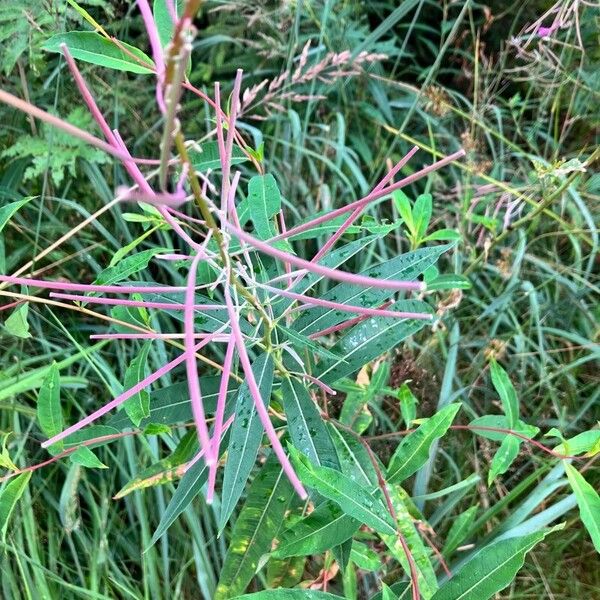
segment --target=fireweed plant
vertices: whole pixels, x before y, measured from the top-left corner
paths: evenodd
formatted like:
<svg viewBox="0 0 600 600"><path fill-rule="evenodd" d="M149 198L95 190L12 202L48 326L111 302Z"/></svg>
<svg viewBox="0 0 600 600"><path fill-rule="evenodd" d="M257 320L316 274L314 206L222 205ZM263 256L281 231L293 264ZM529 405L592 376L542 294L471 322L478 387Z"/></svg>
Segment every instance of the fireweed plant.
<svg viewBox="0 0 600 600"><path fill-rule="evenodd" d="M600 498L571 462L592 457L600 447L598 429L565 440L556 429L547 433L560 441L553 449L534 439L540 430L519 419L519 399L508 375L492 355L488 368L504 414L481 416L464 425L453 424L461 405L451 401L429 419L417 419L415 399L406 383L398 391L387 388L389 372L380 357L433 321L435 315L426 301L428 290L451 289L452 282L438 275L435 263L457 237L451 230L428 233L432 197L423 194L413 204L400 190L464 156L462 149L405 177L399 176L418 150L414 146L364 197L294 225L286 223L276 179L264 170L261 152L248 146L238 125L264 88L266 108L277 110L277 97L301 101L312 97L291 92L292 85L320 77L349 76L358 73L362 63L378 60L382 55L340 53L307 69L308 44L300 56L296 70L243 91L243 72L238 70L229 99L223 97L218 83L211 98L187 80L198 0L188 0L178 16L172 2L155 3L154 13L146 0L137 0L153 57L110 36L94 22L95 32L71 32L48 41L47 49L61 52L85 106L104 136L103 140L2 90L1 101L120 160L132 186L118 189L115 199L37 255L36 263L116 203L137 203L143 213L126 217L172 233L173 248L158 248L136 253L129 247L92 283L28 277L33 260L10 275L0 275L0 295L12 301L1 309L15 310L6 325L14 331L25 327L28 300L68 309L112 323L113 330L89 336L101 342L138 339L144 343L126 373L123 392L77 422L64 428L60 400L60 367L56 363L47 371L38 398L38 417L52 458L38 465L18 470L3 448L1 465L9 469L0 507L2 534L32 471L68 456L87 467L103 467L91 448L140 431L160 435L191 416L195 428L183 437L167 470L152 470L116 495L181 477L180 483L154 535L154 544L201 490L210 505L217 498L219 530L223 531L245 493L247 498L236 520L214 598L241 597L268 555L279 562L326 552L321 583L310 591L292 587L302 576L288 578L290 589L279 588L242 596L256 599L337 598L326 590L339 569L346 597L357 597L354 564L367 571L378 570L381 560L368 545L385 548L401 568L378 586L377 598L485 599L509 585L524 561L525 554L546 537L555 513L545 511L516 528L505 527L474 546L472 537L495 509L477 515L476 505L458 516L441 548L421 507L426 499L447 496L456 503L479 479L474 475L448 489L412 500L401 486L412 474L428 477L439 440L450 430L467 430L500 445L489 466L488 485L510 469L523 445L556 459L547 477L551 486L565 471L586 528L600 551ZM76 64L76 59L156 77L156 104L164 122L159 155L153 159L133 157L118 131L110 127ZM371 227L368 236L340 245L372 203L393 197L413 251L356 274L341 269L347 261L393 228L383 223ZM371 397L384 394L397 396L406 430L378 437L401 439L386 467L374 452L361 411ZM201 144L186 139L181 104L188 92L201 98L213 110L215 141ZM183 285L158 284L151 280L125 281L146 268L151 260L169 261L188 271ZM152 373L146 372L150 344L159 339L177 351L174 357ZM293 241L330 235L310 261L297 256ZM187 395L178 383L150 394L148 388L179 367L185 367ZM180 331L158 331L150 312L165 313L181 324ZM251 162L256 170L241 198L241 162ZM331 414L328 403L342 390L347 400L338 419ZM101 436L91 425L118 407L125 408L109 418ZM272 451L261 454L259 471L247 490L265 435ZM366 387L347 379L367 369L372 373ZM173 412L175 387L190 400ZM110 319L89 307L112 306ZM49 290L49 298L29 295L27 289ZM329 281L329 290L319 296L315 287ZM220 493L216 494L219 469L223 463ZM20 206L2 208L9 218ZM428 246L438 240L451 244Z"/></svg>

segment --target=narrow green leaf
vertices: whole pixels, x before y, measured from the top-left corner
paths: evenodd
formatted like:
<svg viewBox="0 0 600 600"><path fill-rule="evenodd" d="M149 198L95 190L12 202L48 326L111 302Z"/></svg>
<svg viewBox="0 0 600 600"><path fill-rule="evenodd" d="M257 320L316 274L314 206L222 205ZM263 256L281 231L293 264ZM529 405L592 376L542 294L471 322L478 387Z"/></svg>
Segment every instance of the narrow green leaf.
<svg viewBox="0 0 600 600"><path fill-rule="evenodd" d="M422 243L433 241L456 241L461 239L461 235L458 231L450 229L441 229L432 233L426 237L421 240Z"/></svg>
<svg viewBox="0 0 600 600"><path fill-rule="evenodd" d="M392 519L380 497L357 483L342 473L326 467L318 467L313 465L294 448L290 446L290 450L298 475L304 484L316 490L323 496L336 502L345 513L381 533L394 535L396 530Z"/></svg>
<svg viewBox="0 0 600 600"><path fill-rule="evenodd" d="M238 596L233 600L341 600L340 596L335 595L328 593L319 591L300 589L274 589Z"/></svg>
<svg viewBox="0 0 600 600"><path fill-rule="evenodd" d="M318 343L315 342L308 337L301 334L289 328L279 325L278 327L290 341L294 345L303 349L307 349L312 352L327 359L337 361L343 361L343 358L332 352Z"/></svg>
<svg viewBox="0 0 600 600"><path fill-rule="evenodd" d="M510 584L523 564L526 554L549 533L542 531L526 536L501 540L486 547L479 552L458 571L450 580L443 584L435 594L432 600L487 600Z"/></svg>
<svg viewBox="0 0 600 600"><path fill-rule="evenodd" d="M361 275L388 280L414 280L428 268L437 262L440 256L453 246L447 244L417 250L396 256L379 264L360 271ZM354 305L368 307L375 307L390 299L390 291L377 288L365 288L344 283L340 283L321 296L323 299L349 305ZM315 307L302 312L301 316L294 322L293 329L306 336L345 321L349 318L349 313L330 308ZM395 310L412 310L409 308L401 308L400 302Z"/></svg>
<svg viewBox="0 0 600 600"><path fill-rule="evenodd" d="M331 384L358 371L361 367L391 350L407 337L414 334L425 326L426 321L413 319L383 318L378 317L365 320L354 327L335 344L331 351L342 358L337 361L323 360L316 368L315 375L327 384ZM423 302L402 300L391 305L388 310L395 310L431 313L429 305Z"/></svg>
<svg viewBox="0 0 600 600"><path fill-rule="evenodd" d="M14 309L10 315L6 320L4 324L5 329L12 335L24 339L30 338L31 334L29 332L29 326L27 318L28 316L29 304L28 302L24 302Z"/></svg>
<svg viewBox="0 0 600 600"><path fill-rule="evenodd" d="M60 373L56 362L53 362L48 372L38 393L37 410L37 418L43 433L50 438L60 433L63 429L63 420L62 409L60 401ZM62 451L65 442L61 441L53 445L51 449L53 453Z"/></svg>
<svg viewBox="0 0 600 600"><path fill-rule="evenodd" d="M413 474L428 460L430 448L433 442L444 435L452 423L461 405L458 402L445 407L426 421L416 430L403 439L392 457L388 471L388 483L400 483Z"/></svg>
<svg viewBox="0 0 600 600"><path fill-rule="evenodd" d="M0 233L11 218L19 209L30 201L34 198L32 195L31 197L27 197L17 201L9 203L1 207L0 208Z"/></svg>
<svg viewBox="0 0 600 600"><path fill-rule="evenodd" d="M207 480L208 474L208 470L204 460L200 459L193 465L192 465L181 479L177 488L165 510L150 543L150 547L154 545L192 501L200 492Z"/></svg>
<svg viewBox="0 0 600 600"><path fill-rule="evenodd" d="M70 455L71 461L76 464L83 466L87 468L97 468L104 469L109 468L104 464L103 464L93 452L87 446L83 446Z"/></svg>
<svg viewBox="0 0 600 600"><path fill-rule="evenodd" d="M215 595L215 600L225 600L243 592L255 575L261 556L270 551L272 542L277 534L290 501L293 496L293 489L275 456L271 455L250 486L247 499L235 523Z"/></svg>
<svg viewBox="0 0 600 600"><path fill-rule="evenodd" d="M144 379L148 373L148 356L152 345L152 341L147 341L142 346L140 350L131 362L126 371L124 381L124 389L126 390L131 388ZM134 425L138 427L143 419L150 417L150 393L146 390L142 390L126 400L124 404L124 409Z"/></svg>
<svg viewBox="0 0 600 600"><path fill-rule="evenodd" d="M263 428L246 382L240 387L235 410L236 417L231 428L230 439L227 452L227 461L224 469L219 527L222 531L238 501L243 491L251 471L254 466L263 435ZM274 371L273 359L267 354L261 354L251 366L264 404L269 407Z"/></svg>
<svg viewBox="0 0 600 600"><path fill-rule="evenodd" d="M312 463L333 468L339 468L336 451L326 426L315 403L304 386L297 379L285 378L282 383L282 395L284 408L288 422L288 431L294 445L299 451L307 456Z"/></svg>
<svg viewBox="0 0 600 600"><path fill-rule="evenodd" d="M600 497L597 492L583 477L576 469L566 462L564 464L568 479L575 496L580 512L581 519L589 534L593 542L596 551L600 553Z"/></svg>
<svg viewBox="0 0 600 600"><path fill-rule="evenodd" d="M502 432L491 431L484 429L477 429L477 427L486 427L500 429L507 429L515 432L530 438L534 438L540 431L538 427L531 425L519 420L511 427L507 417L503 415L486 415L474 419L468 424L474 428L472 432L479 436L496 441L503 441L509 434Z"/></svg>
<svg viewBox="0 0 600 600"><path fill-rule="evenodd" d="M3 543L6 539L6 535L10 517L19 499L24 492L31 477L31 472L26 472L11 479L5 486L0 495L0 534Z"/></svg>
<svg viewBox="0 0 600 600"><path fill-rule="evenodd" d="M139 74L153 74L154 62L142 51L124 42L118 42L123 49L96 32L82 31L72 31L62 34L58 34L51 37L43 44L42 49L51 52L61 52L60 45L64 43L68 46L69 51L73 58L97 65L120 71L127 71Z"/></svg>
<svg viewBox="0 0 600 600"><path fill-rule="evenodd" d="M491 485L497 476L506 473L518 455L521 443L520 439L514 436L508 435L504 439L493 457L490 469L488 473L488 485Z"/></svg>
<svg viewBox="0 0 600 600"><path fill-rule="evenodd" d="M454 289L470 289L472 286L471 282L464 276L459 274L448 274L444 275L439 275L432 280L427 282L427 291Z"/></svg>
<svg viewBox="0 0 600 600"><path fill-rule="evenodd" d="M519 405L517 395L513 385L506 371L493 359L490 362L490 371L493 384L500 397L505 413L508 419L509 427L511 429L517 424L519 416Z"/></svg>
<svg viewBox="0 0 600 600"><path fill-rule="evenodd" d="M593 430L585 431L569 439L565 440L555 448L556 452L564 455L568 455L572 456L584 453L587 456L593 456L600 452L600 429L595 429Z"/></svg>
<svg viewBox="0 0 600 600"><path fill-rule="evenodd" d="M94 282L95 285L112 285L128 278L132 275L146 268L153 257L157 254L164 252L166 248L156 247L129 256L123 259L115 266L106 268L97 277Z"/></svg>
<svg viewBox="0 0 600 600"><path fill-rule="evenodd" d="M472 506L458 516L453 520L452 525L447 535L445 544L442 550L442 554L448 556L456 550L466 538L474 521L478 508L477 506Z"/></svg>

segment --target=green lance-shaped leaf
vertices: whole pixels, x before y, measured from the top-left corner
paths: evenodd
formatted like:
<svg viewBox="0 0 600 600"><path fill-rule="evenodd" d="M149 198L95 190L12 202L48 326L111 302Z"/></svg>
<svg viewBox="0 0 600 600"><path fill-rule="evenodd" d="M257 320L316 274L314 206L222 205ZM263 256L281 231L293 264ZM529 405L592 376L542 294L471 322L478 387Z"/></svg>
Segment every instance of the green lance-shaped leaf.
<svg viewBox="0 0 600 600"><path fill-rule="evenodd" d="M215 600L225 600L243 592L255 575L261 556L270 551L272 542L277 534L290 501L293 496L291 485L274 455L271 455L250 486L247 499L235 523L216 591Z"/></svg>
<svg viewBox="0 0 600 600"><path fill-rule="evenodd" d="M414 280L429 267L437 262L438 258L452 245L441 245L433 247L424 248L397 256L360 272L361 275L390 280ZM323 299L349 305L368 307L376 307L390 299L391 295L390 291L377 288L366 288L344 283L335 286L323 295ZM294 322L293 329L306 336L338 324L351 317L348 312L331 308L315 307L302 312L301 316ZM410 311L414 310L405 305L399 305L394 309Z"/></svg>
<svg viewBox="0 0 600 600"><path fill-rule="evenodd" d="M148 357L151 347L151 342L147 341L142 346L139 352L131 362L126 371L124 381L124 389L128 390L144 379L148 373ZM124 404L124 409L134 425L138 427L143 419L150 415L150 393L146 390L141 390L126 400Z"/></svg>
<svg viewBox="0 0 600 600"><path fill-rule="evenodd" d="M360 526L361 522L345 514L335 501L327 501L318 505L313 512L281 533L279 545L273 555L278 558L318 554L327 551L351 538Z"/></svg>
<svg viewBox="0 0 600 600"><path fill-rule="evenodd" d="M508 417L501 415L486 415L473 419L469 424L473 429L473 433L479 436L496 441L502 441L511 434L503 432L491 431L484 429L478 429L477 427L483 427L510 430L530 438L534 438L540 431L538 427L526 423L521 420L517 420L516 424L510 427Z"/></svg>
<svg viewBox="0 0 600 600"><path fill-rule="evenodd" d="M26 339L31 337L29 330L28 315L29 307L29 303L27 302L21 304L14 309L6 320L4 326L7 332L16 337Z"/></svg>
<svg viewBox="0 0 600 600"><path fill-rule="evenodd" d="M407 505L408 495L398 486L389 486L389 492L397 517L397 524L398 530L404 539L411 553L416 567L419 589L424 600L430 599L437 589L437 582L434 570L422 538L414 524L414 520L410 513ZM406 572L410 572L410 566L398 535L382 535L383 540L390 550L395 559L399 561Z"/></svg>
<svg viewBox="0 0 600 600"><path fill-rule="evenodd" d="M60 400L60 374L58 365L54 362L50 367L39 391L37 405L37 415L38 421L43 432L48 438L55 436L63 430L63 418ZM62 440L51 447L52 453L61 452L65 444Z"/></svg>
<svg viewBox="0 0 600 600"><path fill-rule="evenodd" d="M357 483L339 471L326 467L318 467L311 464L306 457L298 452L294 447L290 446L290 454L293 460L299 477L305 485L314 489L323 496L337 503L346 514L365 524L380 533L393 535L396 531L394 523L380 496Z"/></svg>
<svg viewBox="0 0 600 600"><path fill-rule="evenodd" d="M501 399L504 411L508 419L509 429L517 424L519 416L519 405L517 395L514 387L506 371L493 359L490 362L490 369L492 382Z"/></svg>
<svg viewBox="0 0 600 600"><path fill-rule="evenodd" d="M572 456L584 453L585 455L590 457L594 456L600 452L600 429L595 429L582 432L569 439L565 440L555 448L555 452L566 455Z"/></svg>
<svg viewBox="0 0 600 600"><path fill-rule="evenodd" d="M447 535L445 544L442 550L442 554L448 556L455 551L466 538L474 521L478 508L477 506L473 506L468 509L459 515L453 520L452 525Z"/></svg>
<svg viewBox="0 0 600 600"><path fill-rule="evenodd" d="M151 541L150 546L154 545L158 540L189 505L192 501L200 492L207 480L208 474L208 469L204 461L201 457L194 465L193 464L181 479L177 488L165 510Z"/></svg>
<svg viewBox="0 0 600 600"><path fill-rule="evenodd" d="M87 468L97 468L104 469L109 468L104 464L103 464L93 452L88 447L82 446L69 456L72 462Z"/></svg>
<svg viewBox="0 0 600 600"><path fill-rule="evenodd" d="M288 431L294 445L300 452L307 456L313 464L336 468L340 468L335 447L332 441L327 427L321 416L317 407L303 384L295 379L285 378L281 387L284 408L288 422Z"/></svg>
<svg viewBox="0 0 600 600"><path fill-rule="evenodd" d="M420 194L415 201L412 212L412 216L414 221L415 235L418 240L424 237L430 221L432 213L432 198L431 194Z"/></svg>
<svg viewBox="0 0 600 600"><path fill-rule="evenodd" d="M514 436L508 435L503 441L493 457L492 462L488 476L488 486L492 483L498 475L504 474L510 467L518 455L521 443L520 439Z"/></svg>
<svg viewBox="0 0 600 600"><path fill-rule="evenodd" d="M337 361L344 360L339 356L318 343L315 342L308 337L298 333L292 329L279 325L277 329L281 330L292 344L302 350L306 349L326 359Z"/></svg>
<svg viewBox="0 0 600 600"><path fill-rule="evenodd" d="M227 451L227 460L224 470L219 528L223 529L232 513L243 491L251 471L254 466L263 435L263 428L253 402L247 383L243 383L240 388L235 410L236 417L231 428L230 439ZM269 406L273 380L274 368L272 358L267 354L263 354L253 363L252 368L264 405Z"/></svg>
<svg viewBox="0 0 600 600"><path fill-rule="evenodd" d="M600 553L600 497L596 491L583 477L576 469L566 462L564 465L570 485L574 493L579 508L581 519L589 534L593 542L596 551Z"/></svg>
<svg viewBox="0 0 600 600"><path fill-rule="evenodd" d="M3 543L5 540L10 517L19 499L24 492L31 477L31 472L26 472L11 479L5 486L0 495L0 535Z"/></svg>
<svg viewBox="0 0 600 600"><path fill-rule="evenodd" d="M23 206L33 199L33 196L29 197L25 197L20 200L6 204L0 208L0 233L5 226L14 214Z"/></svg>
<svg viewBox="0 0 600 600"><path fill-rule="evenodd" d="M118 262L115 266L111 266L103 270L97 277L94 282L95 285L112 285L127 279L132 275L146 268L153 257L158 254L164 252L167 248L156 247L141 252L130 255Z"/></svg>
<svg viewBox="0 0 600 600"><path fill-rule="evenodd" d="M548 531L541 531L526 536L501 540L486 547L479 552L460 569L450 580L443 584L435 594L432 600L486 600L509 585L512 581L523 564L526 553L528 552L547 535Z"/></svg>
<svg viewBox="0 0 600 600"><path fill-rule="evenodd" d="M299 589L273 589L244 595L238 596L233 600L341 600L340 596L335 595L328 593L319 591Z"/></svg>
<svg viewBox="0 0 600 600"><path fill-rule="evenodd" d="M160 41L163 48L170 42L175 29L175 23L174 23L167 5L168 0L154 0L153 5L153 15ZM177 16L181 17L184 0L177 0L173 3Z"/></svg>
<svg viewBox="0 0 600 600"><path fill-rule="evenodd" d="M452 423L461 405L455 402L445 407L428 419L413 432L403 439L392 457L388 471L388 483L400 483L413 474L427 461L432 443L445 434Z"/></svg>
<svg viewBox="0 0 600 600"><path fill-rule="evenodd" d="M356 372L366 364L388 352L406 338L423 328L427 322L423 320L378 317L368 319L355 326L335 344L331 351L341 357L338 361L325 360L317 366L315 375L327 384L331 385L337 381ZM431 313L431 309L428 304L420 301L408 301L402 300L390 306L389 310L427 313Z"/></svg>
<svg viewBox="0 0 600 600"><path fill-rule="evenodd" d="M43 44L42 48L47 51L54 52L61 52L60 47L63 43L67 45L70 53L75 59L112 69L140 74L153 74L154 62L142 51L124 42L119 42L119 46L96 32L82 31L72 31L62 34L58 34L51 37Z"/></svg>

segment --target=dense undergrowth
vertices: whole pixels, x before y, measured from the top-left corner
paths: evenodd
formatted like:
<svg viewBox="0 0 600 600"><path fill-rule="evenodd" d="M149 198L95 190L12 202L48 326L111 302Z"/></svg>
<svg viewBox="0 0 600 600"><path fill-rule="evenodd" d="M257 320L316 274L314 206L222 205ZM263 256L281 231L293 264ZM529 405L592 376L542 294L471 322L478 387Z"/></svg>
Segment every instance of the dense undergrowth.
<svg viewBox="0 0 600 600"><path fill-rule="evenodd" d="M591 2L360 2L204 2L196 18L190 59L180 71L196 91L183 90L178 117L187 147L173 143L165 153L165 117L157 107L154 75L126 52L127 71L111 69L76 51L90 40L57 35L96 29L103 57L111 35L152 57L146 27L135 2L36 0L0 5L1 89L101 138L101 132L82 100L59 43L66 41L110 128L117 129L132 156L162 159L160 165L138 165L166 202L194 192L194 200L177 208L176 231L158 207L140 203L126 163L50 124L0 102L0 274L63 282L179 285L179 296L136 292L126 297L146 306L104 306L93 293L84 302L4 277L0 283L0 477L0 598L225 598L266 589L295 588L354 598L460 597L443 583L478 552L508 552L514 565L504 584L472 591L470 598L591 598L600 597L598 488L599 410L598 280L600 9ZM207 240L201 198L224 223L236 219L261 241L367 196L414 146L419 149L380 190L449 155L458 159L368 204L349 226L345 214L271 245L309 262L342 227L342 235L320 264L375 278L425 280L429 288L400 294L309 274L293 290L347 307L433 313L432 323L339 311L339 306L285 311L301 299L276 296L298 267L256 251L223 224L234 276L216 238ZM213 502L202 457L184 472L204 442L196 436L184 363L98 422L46 450L40 446L177 357L188 341L180 338L90 340L90 336L184 331L190 254L205 252L209 258L193 271L200 288L195 303L220 305L220 312L191 315L196 330L216 335L197 363L209 426L217 421L220 371L233 360L225 422L237 405L230 438L223 438ZM240 328L262 396L271 396L271 421L310 501L294 493L260 428L245 436L253 411L246 370L228 334L233 315L224 308L229 294L240 308ZM305 545L293 540L316 525L301 520L313 510L328 524L340 508L357 521L349 546L338 529L325 535L341 543L319 547L312 529ZM427 443L412 463L409 431L419 425ZM375 506L346 507L361 491L369 487ZM215 99L214 82L220 82L222 116L203 96ZM234 143L228 158L219 147L219 132ZM196 169L201 193L182 182ZM178 304L180 311L150 309L156 301ZM235 190L239 171L237 211L222 188ZM156 22L165 24L166 4L157 1ZM234 83L239 68L243 71L239 103ZM172 32L159 26L163 46ZM419 579L410 585L413 559ZM221 176L230 164L232 181ZM384 339L379 322L392 332Z"/></svg>

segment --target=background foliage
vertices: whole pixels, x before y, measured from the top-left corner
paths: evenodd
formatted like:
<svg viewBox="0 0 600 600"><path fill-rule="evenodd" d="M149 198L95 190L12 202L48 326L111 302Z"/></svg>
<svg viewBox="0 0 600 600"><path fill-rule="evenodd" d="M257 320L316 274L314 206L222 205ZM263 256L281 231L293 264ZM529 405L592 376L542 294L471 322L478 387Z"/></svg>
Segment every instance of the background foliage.
<svg viewBox="0 0 600 600"><path fill-rule="evenodd" d="M436 265L442 276L427 299L438 320L348 375L324 403L331 417L363 437L387 469L392 492L397 521L417 563L421 591L433 590L445 574L428 538L455 573L482 547L481 561L512 559L517 576L498 598L592 598L600 594L597 521L598 383L598 161L582 166L597 148L599 117L598 6L566 0L543 23L549 27L558 13L563 25L547 37L526 29L552 7L549 2L370 2L338 1L282 2L204 2L198 18L189 81L211 93L214 80L228 86L241 66L249 96L239 127L276 183L290 224L364 196L414 144L421 165L465 147L466 158L395 195L392 202L376 203L345 239L359 243L345 266L355 273L392 260L402 253L440 247L434 232L453 243ZM264 446L248 457L249 480L221 482L224 493L208 506L200 490L207 477L201 460L182 477L177 468L196 453L195 439L182 424L190 421L184 377L177 372L95 428L96 437L136 426L131 435L8 480L2 489L0 519L1 596L8 598L196 598L224 598L268 588L299 586L353 598L404 598L405 557L395 543L388 513L360 503L351 515L339 513L339 491L360 499L356 486L378 488L367 450L350 434L315 415L311 427L325 427L332 446L315 452L290 429L290 452L303 483L319 492L303 547L303 507ZM8 473L49 459L38 444L139 380L145 362L154 371L170 356L165 344L90 343L88 335L102 330L96 319L33 301L16 305L4 290L1 309L0 465ZM121 167L100 152L0 104L0 273L11 273L113 197L114 190L129 180ZM136 3L35 1L0 5L1 87L85 129L93 127L59 54L52 52L52 35L90 28L81 8L117 38L150 53ZM109 266L134 255L157 282L179 275L178 268L149 262L158 247L171 247L169 234L151 214L116 205L34 267L41 278L95 281ZM152 156L162 135L151 79L142 75L80 63L110 124L118 128L134 156ZM483 424L535 437L559 454L590 455L568 466L519 437L454 429L439 439L451 423L460 426L495 415ZM183 105L186 138L204 141L214 129L214 118L204 103L191 96ZM288 418L310 418L311 399L293 381L272 399ZM407 439L392 435L427 417L427 450L413 468L406 468ZM295 68L308 41L307 65L323 69L287 87L252 89ZM357 530L351 549L327 545L337 534L330 524L352 519ZM313 236L293 243L297 255L312 257L326 238ZM142 323L157 316L123 310L116 318ZM332 54L352 53L342 67L331 66ZM245 182L255 172L238 157ZM319 548L315 524L328 525ZM215 401L217 379L204 383ZM376 227L397 223L384 238ZM543 527L558 523L567 525L549 534ZM330 464L338 456L348 456L346 465ZM323 297L331 286L323 282L317 292ZM435 599L456 597L448 588Z"/></svg>

